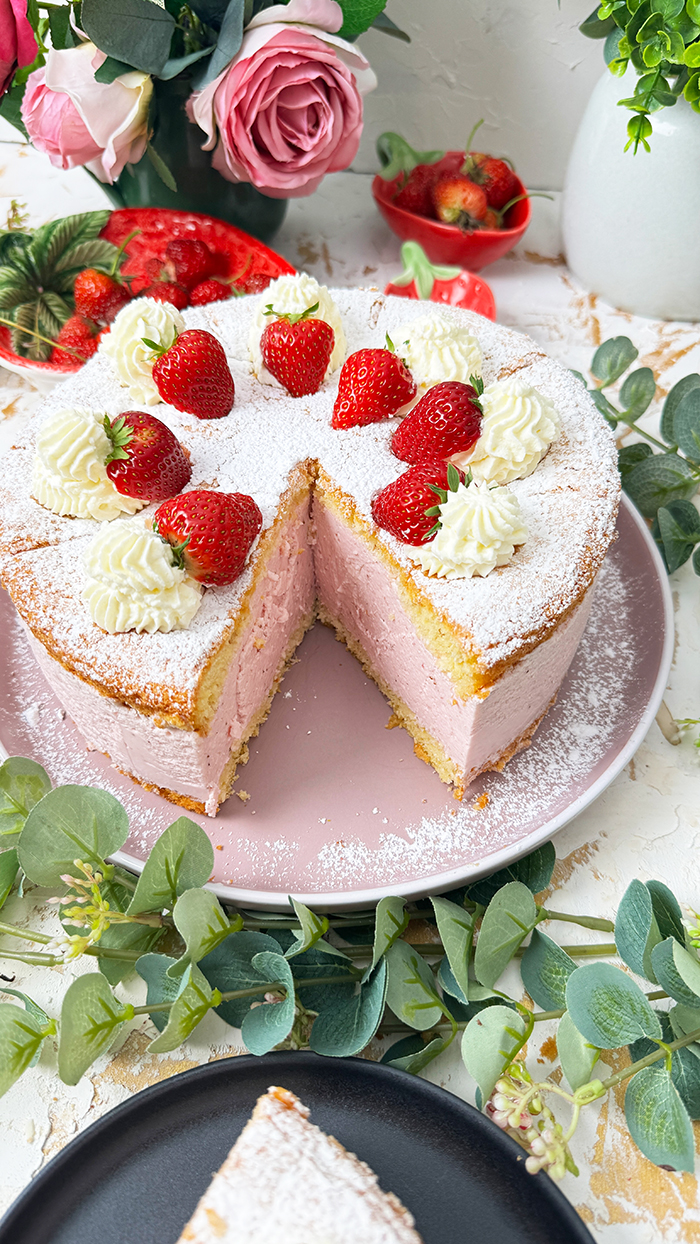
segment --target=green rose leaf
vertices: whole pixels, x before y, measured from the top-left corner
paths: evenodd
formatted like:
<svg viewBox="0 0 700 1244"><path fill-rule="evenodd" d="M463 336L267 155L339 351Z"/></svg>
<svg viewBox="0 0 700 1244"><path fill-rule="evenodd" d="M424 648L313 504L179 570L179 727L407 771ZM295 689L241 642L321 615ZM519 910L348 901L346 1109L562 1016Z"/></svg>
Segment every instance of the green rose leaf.
<svg viewBox="0 0 700 1244"><path fill-rule="evenodd" d="M700 391L700 375L694 373L684 377L672 387L665 400L661 418L660 429L663 439L670 445L677 444L674 430L675 414L682 400L693 390Z"/></svg>
<svg viewBox="0 0 700 1244"><path fill-rule="evenodd" d="M586 1041L576 1027L567 1011L560 1021L557 1032L557 1048L563 1074L574 1092L583 1085L590 1081L592 1072L599 1055L598 1048Z"/></svg>
<svg viewBox="0 0 700 1244"><path fill-rule="evenodd" d="M407 43L411 42L410 36L397 25L385 12L380 12L374 19L372 23L372 28L376 29L384 34L395 38Z"/></svg>
<svg viewBox="0 0 700 1244"><path fill-rule="evenodd" d="M411 1074L419 1074L431 1062L445 1050L450 1042L449 1038L445 1039L438 1037L433 1039L426 1044L421 1041L419 1048L408 1050L404 1053L399 1052L398 1047L402 1047L415 1038L410 1037L395 1044L388 1053L394 1057L385 1056L381 1061L388 1065L405 1071Z"/></svg>
<svg viewBox="0 0 700 1244"><path fill-rule="evenodd" d="M200 968L212 986L217 987L223 992L252 989L266 982L267 978L252 966L256 955L264 952L279 955L280 947L274 938L263 933L242 930L231 934L224 940L200 962ZM216 1011L224 1021L233 1027L240 1027L256 996L244 998L227 1000L217 1005Z"/></svg>
<svg viewBox="0 0 700 1244"><path fill-rule="evenodd" d="M641 1152L655 1164L692 1173L694 1169L694 1139L691 1121L671 1077L662 1061L641 1070L629 1081L625 1096L625 1116L630 1133Z"/></svg>
<svg viewBox="0 0 700 1244"><path fill-rule="evenodd" d="M469 900L487 907L494 896L503 886L512 881L522 882L534 895L546 889L550 882L556 860L556 853L552 842L547 842L533 852L498 872L469 886L467 892Z"/></svg>
<svg viewBox="0 0 700 1244"><path fill-rule="evenodd" d="M31 1066L39 1055L42 1043L47 1033L47 1026L28 1010L16 1006L10 1003L0 1003L0 1096L4 1095L27 1068Z"/></svg>
<svg viewBox="0 0 700 1244"><path fill-rule="evenodd" d="M653 518L660 507L678 499L687 499L693 495L697 486L697 482L688 463L676 454L655 454L641 462L626 475L624 482L625 491L645 517Z"/></svg>
<svg viewBox="0 0 700 1244"><path fill-rule="evenodd" d="M694 505L689 501L676 500L659 509L656 518L660 540L662 541L664 556L669 573L672 573L688 560L700 538L700 516Z"/></svg>
<svg viewBox="0 0 700 1244"><path fill-rule="evenodd" d="M294 983L290 964L281 954L264 951L253 956L252 967L272 988L283 985L285 996L281 1002L265 1002L248 1010L241 1024L242 1037L247 1048L252 1054L263 1055L287 1038L293 1026L295 1014L295 1002Z"/></svg>
<svg viewBox="0 0 700 1244"><path fill-rule="evenodd" d="M83 28L93 42L109 56L133 66L144 73L158 75L168 59L175 21L167 9L147 0L110 0L109 5L97 0L82 0L81 19Z"/></svg>
<svg viewBox="0 0 700 1244"><path fill-rule="evenodd" d="M662 938L674 937L684 947L686 939L681 909L677 900L669 888L663 883L657 880L651 880L645 883L651 896L653 912Z"/></svg>
<svg viewBox="0 0 700 1244"><path fill-rule="evenodd" d="M653 372L650 368L646 367L634 371L626 378L620 389L619 397L622 406L628 416L635 420L647 409L654 397L656 388Z"/></svg>
<svg viewBox="0 0 700 1244"><path fill-rule="evenodd" d="M202 75L197 77L197 89L201 89L212 82L226 67L239 51L243 37L245 0L229 0L224 13L215 48Z"/></svg>
<svg viewBox="0 0 700 1244"><path fill-rule="evenodd" d="M520 1045L525 1032L525 1022L519 1015L506 1007L495 1005L484 1010L470 1022L464 1032L462 1042L462 1057L467 1069L479 1086L483 1104L489 1099L498 1080Z"/></svg>
<svg viewBox="0 0 700 1244"><path fill-rule="evenodd" d="M328 919L317 915L303 904L291 897L290 901L301 926L300 931L292 930L296 937L294 944L285 952L288 959L296 956L308 950L325 935L328 929Z"/></svg>
<svg viewBox="0 0 700 1244"><path fill-rule="evenodd" d="M117 1000L103 975L99 973L90 973L74 980L65 994L61 1011L58 1062L59 1075L64 1084L75 1085L92 1064L111 1044L123 1022L133 1016L133 1007L123 1005Z"/></svg>
<svg viewBox="0 0 700 1244"><path fill-rule="evenodd" d="M566 986L569 976L577 969L574 960L552 939L534 928L531 940L524 953L521 964L521 973L524 985L534 1002L544 1010L557 1010L566 1006Z"/></svg>
<svg viewBox="0 0 700 1244"><path fill-rule="evenodd" d="M0 853L0 907L1 909L11 891L17 875L18 869L18 858L16 849L10 849Z"/></svg>
<svg viewBox="0 0 700 1244"><path fill-rule="evenodd" d="M148 1047L149 1052L157 1053L168 1052L178 1047L218 1002L220 997L217 991L213 991L205 977L196 964L190 963L186 969L180 990L170 1010L167 1023L160 1034Z"/></svg>
<svg viewBox="0 0 700 1244"><path fill-rule="evenodd" d="M178 899L185 891L201 887L210 879L214 864L214 854L212 845L204 830L186 817L180 817L161 834L146 861L128 910L130 916L150 911L173 910Z"/></svg>
<svg viewBox="0 0 700 1244"><path fill-rule="evenodd" d="M602 1049L612 1049L646 1036L655 1039L661 1038L661 1027L658 1019L641 990L622 970L605 963L593 963L578 967L568 980L566 994L567 1006L574 1024L586 1041Z"/></svg>
<svg viewBox="0 0 700 1244"><path fill-rule="evenodd" d="M0 766L0 849L10 845L9 836L21 833L27 817L32 808L51 790L51 781L42 766L31 760L21 757L9 757Z"/></svg>
<svg viewBox="0 0 700 1244"><path fill-rule="evenodd" d="M675 409L673 424L675 442L690 461L700 462L700 388L693 386L682 395Z"/></svg>
<svg viewBox="0 0 700 1244"><path fill-rule="evenodd" d="M367 980L335 1007L324 1010L315 1020L311 1031L310 1046L317 1054L347 1057L357 1054L372 1040L379 1026L385 1007L388 975L386 960L382 959Z"/></svg>
<svg viewBox="0 0 700 1244"><path fill-rule="evenodd" d="M174 923L186 945L185 955L168 972L173 977L177 977L184 971L189 963L197 963L212 951L223 941L242 927L242 919L239 915L235 921L230 921L217 899L211 892L200 888L188 890L178 898L173 911Z"/></svg>
<svg viewBox="0 0 700 1244"><path fill-rule="evenodd" d="M120 802L106 791L78 785L65 785L48 792L30 811L23 829L18 849L19 862L29 879L39 885L57 888L62 886L61 875L75 873L74 859L79 859L101 870L106 857L121 848L128 835L128 817Z"/></svg>
<svg viewBox="0 0 700 1244"><path fill-rule="evenodd" d="M386 0L339 0L340 6L343 12L343 25L338 33L341 38L351 40L368 29L382 12L386 4Z"/></svg>
<svg viewBox="0 0 700 1244"><path fill-rule="evenodd" d="M444 898L435 897L431 899L435 913L438 930L453 976L465 999L469 998L469 977L468 968L471 952L473 932L473 921L471 916L462 908Z"/></svg>
<svg viewBox="0 0 700 1244"><path fill-rule="evenodd" d="M618 467L623 484L627 475L637 464L653 454L653 450L649 444L645 442L640 442L627 446L623 446L618 452Z"/></svg>
<svg viewBox="0 0 700 1244"><path fill-rule="evenodd" d="M635 879L629 885L619 904L615 925L615 940L618 952L626 964L638 975L654 982L656 981L652 964L651 953L654 946L662 940L654 915L650 892L643 883Z"/></svg>
<svg viewBox="0 0 700 1244"><path fill-rule="evenodd" d="M141 956L135 965L136 971L147 984L147 1004L174 1003L183 986L183 981L168 976L168 968L176 963L175 959L164 954L148 953ZM151 1015L151 1020L161 1033L168 1024L168 1012L156 1012Z"/></svg>
<svg viewBox="0 0 700 1244"><path fill-rule="evenodd" d="M117 78L127 73L134 71L134 67L122 61L117 60L112 57L108 57L94 73L95 81L104 84L110 84Z"/></svg>
<svg viewBox="0 0 700 1244"><path fill-rule="evenodd" d="M411 1027L421 1031L431 1028L442 1018L444 1012L436 988L432 971L415 949L399 939L390 948L386 955L388 970L387 1003L397 1017Z"/></svg>
<svg viewBox="0 0 700 1244"><path fill-rule="evenodd" d="M696 955L685 949L673 938L668 938L655 947L652 953L652 957L659 984L675 1001L691 1008L700 1008L700 963ZM700 1011L697 1017L697 1026L700 1027Z"/></svg>
<svg viewBox="0 0 700 1244"><path fill-rule="evenodd" d="M534 927L537 916L537 909L530 889L521 882L511 882L503 887L492 899L484 915L476 947L474 966L476 977L482 985L491 988L499 978L527 935Z"/></svg>
<svg viewBox="0 0 700 1244"><path fill-rule="evenodd" d="M398 897L389 896L381 899L377 906L372 960L364 975L368 977L380 960L406 929L409 922L409 914L405 910L405 900Z"/></svg>
<svg viewBox="0 0 700 1244"><path fill-rule="evenodd" d="M606 341L597 350L593 358L590 370L596 379L606 385L612 384L622 375L638 356L638 351L627 337L621 336Z"/></svg>

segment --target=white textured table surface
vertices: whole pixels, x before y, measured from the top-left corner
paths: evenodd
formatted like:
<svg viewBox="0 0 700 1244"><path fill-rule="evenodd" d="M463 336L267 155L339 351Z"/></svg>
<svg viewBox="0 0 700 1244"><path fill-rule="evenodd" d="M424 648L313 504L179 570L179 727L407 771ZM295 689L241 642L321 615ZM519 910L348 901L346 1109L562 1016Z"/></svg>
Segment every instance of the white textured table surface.
<svg viewBox="0 0 700 1244"><path fill-rule="evenodd" d="M555 838L558 860L551 906L568 911L612 917L631 878L660 878L694 906L700 906L700 757L689 738L672 747L654 724L636 756L605 794ZM57 1079L55 1051L47 1041L41 1059L0 1101L0 1213L6 1208L44 1163L80 1130L134 1092L186 1068L241 1051L240 1035L211 1014L184 1048L170 1055L148 1055L151 1023L142 1017L74 1089ZM556 206L536 199L535 221L518 254L500 262L485 273L496 294L500 321L528 332L552 357L585 372L595 346L610 335L628 334L639 348L639 364L653 368L661 398L681 375L700 370L700 325L660 324L614 311L576 287L558 256ZM700 1200L696 1178L659 1170L641 1156L626 1133L619 1095L589 1110L572 1143L581 1177L567 1176L562 1187L601 1244L696 1244L700 1239ZM366 176L343 174L328 179L312 199L294 201L275 245L290 261L329 285L384 285L398 270L398 243L375 212ZM104 205L102 191L81 171L65 174L52 170L43 157L16 144L11 129L0 127L0 226L14 199L26 205L31 225L57 215ZM700 582L686 565L672 577L678 642L666 702L675 718L700 716ZM53 1015L58 1013L66 973L83 971L80 965L48 970L16 964L4 969L0 968ZM8 444L23 415L36 408L41 396L30 385L0 369L0 447ZM473 1087L456 1045L428 1069L430 1078L471 1101ZM3 913L8 921L31 919L31 926L53 931L57 918L35 890L29 904L10 899ZM531 1068L546 1076L556 1050L544 1023L527 1050ZM127 985L123 996L142 1001L138 985ZM647 417L652 427L659 407Z"/></svg>

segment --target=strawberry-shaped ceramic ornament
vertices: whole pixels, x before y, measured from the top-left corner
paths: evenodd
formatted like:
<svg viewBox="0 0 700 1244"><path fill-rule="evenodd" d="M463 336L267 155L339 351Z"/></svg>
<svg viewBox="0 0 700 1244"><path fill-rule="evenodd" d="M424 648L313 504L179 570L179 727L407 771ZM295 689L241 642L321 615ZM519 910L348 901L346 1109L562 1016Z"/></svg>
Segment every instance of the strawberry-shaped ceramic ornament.
<svg viewBox="0 0 700 1244"><path fill-rule="evenodd" d="M432 264L422 246L417 241L406 241L401 248L401 260L404 268L385 288L385 294L440 303L471 310L492 320L496 319L496 307L494 295L489 285L473 273L458 267Z"/></svg>

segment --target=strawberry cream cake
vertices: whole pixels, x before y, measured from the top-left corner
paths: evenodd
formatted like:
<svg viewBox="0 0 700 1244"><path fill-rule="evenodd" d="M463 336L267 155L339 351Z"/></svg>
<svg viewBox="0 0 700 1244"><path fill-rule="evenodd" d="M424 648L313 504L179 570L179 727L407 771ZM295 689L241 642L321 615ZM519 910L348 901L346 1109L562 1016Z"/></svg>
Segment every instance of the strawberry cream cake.
<svg viewBox="0 0 700 1244"><path fill-rule="evenodd" d="M530 339L469 312L349 289L327 290L303 274L280 277L266 292L180 313L166 304L138 298L119 313L95 358L49 396L24 436L5 457L0 485L0 569L44 675L92 748L107 754L118 769L181 806L213 815L228 793L296 648L316 617L333 628L388 698L395 723L410 731L417 752L459 796L479 772L501 768L531 737L555 697L586 625L595 580L614 532L620 490L611 433L577 379L543 354ZM161 428L173 454L170 487L142 483L121 493L115 482L130 451L123 434L135 410ZM302 392L315 367L317 392Z"/></svg>

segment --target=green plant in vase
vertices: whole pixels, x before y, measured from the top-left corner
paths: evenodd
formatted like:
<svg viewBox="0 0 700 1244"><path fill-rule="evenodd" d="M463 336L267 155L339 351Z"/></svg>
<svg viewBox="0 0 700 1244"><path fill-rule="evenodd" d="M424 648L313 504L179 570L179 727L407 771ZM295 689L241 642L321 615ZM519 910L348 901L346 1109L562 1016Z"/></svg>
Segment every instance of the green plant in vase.
<svg viewBox="0 0 700 1244"><path fill-rule="evenodd" d="M370 26L406 38L383 12L386 0L292 0L272 6L268 0L167 0L162 5L148 0L72 0L61 7L44 0L28 0L23 14L19 5L0 4L0 46L10 49L1 90L0 112L59 168L84 167L103 184L114 204L174 207L219 215L265 240L280 226L288 198L310 195L327 173L346 168L356 153L362 128L362 96L377 84L372 69L352 41ZM305 87L305 107L298 108L298 85ZM294 69L294 85L288 85L289 67Z"/></svg>

